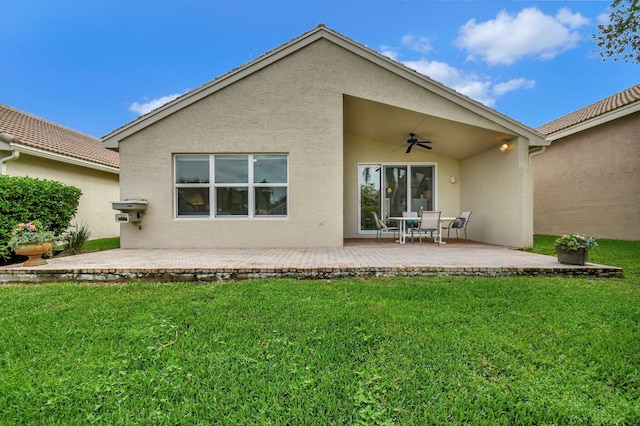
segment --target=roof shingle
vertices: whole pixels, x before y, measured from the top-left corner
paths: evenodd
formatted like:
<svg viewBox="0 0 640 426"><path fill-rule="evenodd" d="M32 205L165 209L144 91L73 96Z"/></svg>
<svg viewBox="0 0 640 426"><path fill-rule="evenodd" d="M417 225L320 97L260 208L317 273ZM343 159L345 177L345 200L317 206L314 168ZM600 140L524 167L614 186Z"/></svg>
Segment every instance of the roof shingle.
<svg viewBox="0 0 640 426"><path fill-rule="evenodd" d="M119 153L104 148L100 140L80 132L76 131L5 105L0 104L0 131L14 136L20 141L16 143L26 146L106 166L119 168Z"/></svg>
<svg viewBox="0 0 640 426"><path fill-rule="evenodd" d="M640 83L630 88L615 94L609 97L585 107L538 127L537 130L548 136L552 134L589 120L640 100Z"/></svg>

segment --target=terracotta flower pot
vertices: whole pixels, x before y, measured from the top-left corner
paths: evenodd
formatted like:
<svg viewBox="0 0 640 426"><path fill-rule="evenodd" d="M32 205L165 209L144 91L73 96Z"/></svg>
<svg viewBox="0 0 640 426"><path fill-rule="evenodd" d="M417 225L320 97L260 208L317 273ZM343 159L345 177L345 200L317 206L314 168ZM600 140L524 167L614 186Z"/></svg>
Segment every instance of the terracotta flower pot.
<svg viewBox="0 0 640 426"><path fill-rule="evenodd" d="M14 250L16 254L29 256L29 259L25 262L24 262L23 266L38 266L42 265L47 264L46 260L42 259L42 255L51 251L52 251L53 247L52 243L48 242L47 243L27 245L18 246Z"/></svg>
<svg viewBox="0 0 640 426"><path fill-rule="evenodd" d="M558 261L559 263L575 265L584 265L587 260L588 253L586 249L570 250L564 250L560 248L557 249Z"/></svg>

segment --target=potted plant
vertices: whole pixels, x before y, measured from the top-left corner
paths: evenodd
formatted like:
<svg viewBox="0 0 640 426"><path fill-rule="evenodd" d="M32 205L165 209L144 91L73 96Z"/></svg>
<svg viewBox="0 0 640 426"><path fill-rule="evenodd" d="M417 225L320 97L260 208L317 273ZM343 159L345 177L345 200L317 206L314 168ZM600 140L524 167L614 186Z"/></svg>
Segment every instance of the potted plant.
<svg viewBox="0 0 640 426"><path fill-rule="evenodd" d="M587 260L588 252L590 249L598 246L597 241L592 237L577 233L575 234L570 234L562 235L556 240L554 245L557 251L559 262L565 264L584 265Z"/></svg>
<svg viewBox="0 0 640 426"><path fill-rule="evenodd" d="M39 221L35 220L27 223L20 223L12 232L8 245L16 254L29 256L29 258L24 264L24 266L36 266L48 263L40 256L45 253L51 252L53 248L53 243L55 240L55 236L53 232L43 228Z"/></svg>

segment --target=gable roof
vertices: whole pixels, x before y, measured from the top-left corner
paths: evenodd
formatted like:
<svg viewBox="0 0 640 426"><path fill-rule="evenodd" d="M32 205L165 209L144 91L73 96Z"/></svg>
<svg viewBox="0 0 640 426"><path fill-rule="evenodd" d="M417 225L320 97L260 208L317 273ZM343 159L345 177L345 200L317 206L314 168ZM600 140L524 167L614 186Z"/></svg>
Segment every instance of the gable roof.
<svg viewBox="0 0 640 426"><path fill-rule="evenodd" d="M552 140L567 136L627 115L640 110L640 83L632 87L552 121L537 128L541 132L546 135L551 137Z"/></svg>
<svg viewBox="0 0 640 426"><path fill-rule="evenodd" d="M2 139L8 146L8 150L15 150L27 154L102 170L118 174L119 160L119 154L103 147L100 140L85 134L7 106L0 103L0 132L6 134Z"/></svg>
<svg viewBox="0 0 640 426"><path fill-rule="evenodd" d="M541 133L521 123L445 86L438 82L335 31L328 28L323 24L319 24L316 28L301 35L249 62L193 90L117 129L102 138L105 147L118 150L118 145L121 140L189 105L196 102L213 93L253 73L258 71L295 52L321 39L325 39L414 83L504 127L524 136L531 141L529 145L548 145Z"/></svg>

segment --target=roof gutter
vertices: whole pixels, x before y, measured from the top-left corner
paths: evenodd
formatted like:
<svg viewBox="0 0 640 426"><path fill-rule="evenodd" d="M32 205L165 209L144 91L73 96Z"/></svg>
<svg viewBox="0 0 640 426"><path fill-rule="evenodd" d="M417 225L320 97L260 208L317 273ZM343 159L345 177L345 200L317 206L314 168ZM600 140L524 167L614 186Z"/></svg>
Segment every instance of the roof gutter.
<svg viewBox="0 0 640 426"><path fill-rule="evenodd" d="M531 161L533 157L543 154L546 150L546 146L542 146L538 148L540 149L529 151L529 157L528 155L529 160L529 164L531 164Z"/></svg>
<svg viewBox="0 0 640 426"><path fill-rule="evenodd" d="M635 102L599 115L582 122L577 123L565 128L546 135L546 140L552 142L589 129L638 112L640 111L640 102Z"/></svg>
<svg viewBox="0 0 640 426"><path fill-rule="evenodd" d="M20 157L20 152L15 149L12 149L12 143L17 140L13 135L6 133L0 131L0 149L6 146L7 150L11 151L10 155L0 158L0 175L6 175L6 163L16 159Z"/></svg>
<svg viewBox="0 0 640 426"><path fill-rule="evenodd" d="M47 151L27 146L21 144L19 139L7 133L0 133L0 150L5 150L12 151L12 155L0 159L2 166L2 174L5 174L6 170L5 163L18 158L21 152L26 154L79 166L93 169L109 173L119 174L119 168L92 162Z"/></svg>
<svg viewBox="0 0 640 426"><path fill-rule="evenodd" d="M100 164L64 155L58 154L43 150L22 145L18 148L20 152L52 160L102 171L115 174L119 174L119 168Z"/></svg>

